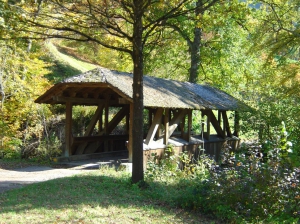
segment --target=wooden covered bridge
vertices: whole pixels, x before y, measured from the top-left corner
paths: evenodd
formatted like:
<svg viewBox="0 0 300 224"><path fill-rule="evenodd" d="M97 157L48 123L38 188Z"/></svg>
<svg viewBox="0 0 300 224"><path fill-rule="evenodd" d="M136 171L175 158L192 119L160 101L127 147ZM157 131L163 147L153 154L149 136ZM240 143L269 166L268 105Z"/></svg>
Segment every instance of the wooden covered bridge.
<svg viewBox="0 0 300 224"><path fill-rule="evenodd" d="M227 111L241 111L248 110L247 106L238 100L224 92L209 86L171 80L147 76L144 76L144 104L145 108L144 149L145 161L152 152L161 153L171 143L176 151L187 150L194 153L203 146L207 154L215 155L217 160L222 145L226 142L236 148L239 142L238 133L238 120L234 122L234 131L230 128ZM129 162L132 157L132 151L130 147L132 122L132 112L133 108L132 91L133 75L130 73L120 72L99 67L95 69L67 79L53 86L35 101L36 103L57 104L64 104L66 108L65 143L63 156L68 158L77 157L81 155L95 155L124 151L129 152ZM72 129L72 109L74 105L96 106L95 113L82 136L74 136ZM192 131L193 111L197 111L201 119L195 119L204 132L195 134L195 130ZM116 130L122 126L122 131L116 132Z"/></svg>

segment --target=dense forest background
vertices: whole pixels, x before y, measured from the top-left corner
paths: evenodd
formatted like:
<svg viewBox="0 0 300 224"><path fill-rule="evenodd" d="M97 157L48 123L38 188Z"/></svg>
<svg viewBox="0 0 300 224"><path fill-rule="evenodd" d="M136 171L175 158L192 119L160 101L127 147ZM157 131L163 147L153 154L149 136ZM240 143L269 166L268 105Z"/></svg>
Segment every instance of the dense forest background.
<svg viewBox="0 0 300 224"><path fill-rule="evenodd" d="M144 49L144 74L183 81L191 81L199 83L207 83L223 90L246 103L256 110L246 113L241 113L241 131L243 140L256 140L263 144L267 143L278 143L283 121L287 132L287 138L292 145L293 155L297 157L300 152L300 102L299 88L300 70L299 5L298 1L267 1L258 2L242 1L187 1L190 5L203 4L200 11L186 13L187 9L183 14L163 21L152 30ZM66 78L99 66L122 71L133 72L133 64L131 56L118 48L130 45L127 40L113 33L105 36L105 43L115 43L119 47L109 47L89 39L80 39L80 32L70 35L67 30L52 29L58 25L47 19L46 13L55 9L50 3L56 4L60 1L29 1L25 3L21 1L1 1L0 10L0 157L13 158L23 158L48 159L59 154L63 143L64 107L34 104L34 100L53 84ZM84 31L87 27L80 22L85 19L76 15L84 4L78 6L74 3L74 9L63 14L59 14L66 26L76 24L76 29ZM73 116L76 121L74 129L80 133L80 127L85 125L92 113L91 109L83 107L75 109ZM156 15L161 14L165 7L172 7L182 1L170 1L170 5L163 1L156 1L152 9L144 13ZM192 74L193 67L190 62L196 59L196 76ZM41 27L36 24L49 24ZM100 5L111 1L102 1ZM61 11L51 12L56 15ZM99 31L99 36L105 35ZM73 3L68 3L70 8Z"/></svg>

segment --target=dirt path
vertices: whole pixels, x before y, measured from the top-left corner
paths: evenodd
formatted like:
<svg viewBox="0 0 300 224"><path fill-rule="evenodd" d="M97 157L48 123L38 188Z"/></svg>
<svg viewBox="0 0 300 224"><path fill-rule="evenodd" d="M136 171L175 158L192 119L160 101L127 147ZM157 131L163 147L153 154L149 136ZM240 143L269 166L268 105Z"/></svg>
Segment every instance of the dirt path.
<svg viewBox="0 0 300 224"><path fill-rule="evenodd" d="M38 182L41 182L53 179L65 177L74 175L79 174L84 172L88 172L92 169L86 169L86 167L80 166L75 167L71 168L53 168L45 166L31 166L27 167L13 170L0 169L0 193L4 192L11 189L18 188L22 187L22 186ZM93 168L99 168L99 164L98 167Z"/></svg>

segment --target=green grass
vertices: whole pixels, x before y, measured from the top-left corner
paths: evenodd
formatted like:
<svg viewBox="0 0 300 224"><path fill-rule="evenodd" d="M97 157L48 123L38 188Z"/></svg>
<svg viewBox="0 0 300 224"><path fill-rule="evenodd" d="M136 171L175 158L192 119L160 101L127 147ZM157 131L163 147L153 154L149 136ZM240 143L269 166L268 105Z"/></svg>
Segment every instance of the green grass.
<svg viewBox="0 0 300 224"><path fill-rule="evenodd" d="M0 195L0 223L215 223L198 214L178 208L173 205L168 203L168 193L173 194L167 188L157 185L157 188L153 185L143 189L130 183L130 174L125 172L117 172L111 169L102 169L96 171L88 172L82 175L58 179L40 183L32 184L20 189L11 190ZM165 197L161 195L165 193Z"/></svg>
<svg viewBox="0 0 300 224"><path fill-rule="evenodd" d="M92 69L96 68L96 65L92 64L76 59L76 58L60 52L60 51L56 50L58 49L50 42L49 41L46 45L49 50L57 60L58 60L69 65L75 69L82 72L85 72Z"/></svg>

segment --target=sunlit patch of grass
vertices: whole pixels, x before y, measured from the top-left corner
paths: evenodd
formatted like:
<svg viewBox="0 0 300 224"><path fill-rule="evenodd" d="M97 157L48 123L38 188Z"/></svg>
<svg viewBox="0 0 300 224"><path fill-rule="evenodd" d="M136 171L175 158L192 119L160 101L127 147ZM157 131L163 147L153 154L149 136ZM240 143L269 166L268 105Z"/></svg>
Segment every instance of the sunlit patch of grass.
<svg viewBox="0 0 300 224"><path fill-rule="evenodd" d="M167 204L165 198L150 197L156 189L149 187L143 190L136 185L132 185L130 181L130 174L125 172L117 172L111 169L103 169L75 176L53 180L41 183L32 184L20 189L11 190L0 195L0 223L198 223L209 222L201 216Z"/></svg>
<svg viewBox="0 0 300 224"><path fill-rule="evenodd" d="M48 42L47 45L47 47L57 60L68 64L74 68L82 72L83 72L96 68L96 65L85 62L77 59L73 57L62 53L58 51L56 47L50 42Z"/></svg>

